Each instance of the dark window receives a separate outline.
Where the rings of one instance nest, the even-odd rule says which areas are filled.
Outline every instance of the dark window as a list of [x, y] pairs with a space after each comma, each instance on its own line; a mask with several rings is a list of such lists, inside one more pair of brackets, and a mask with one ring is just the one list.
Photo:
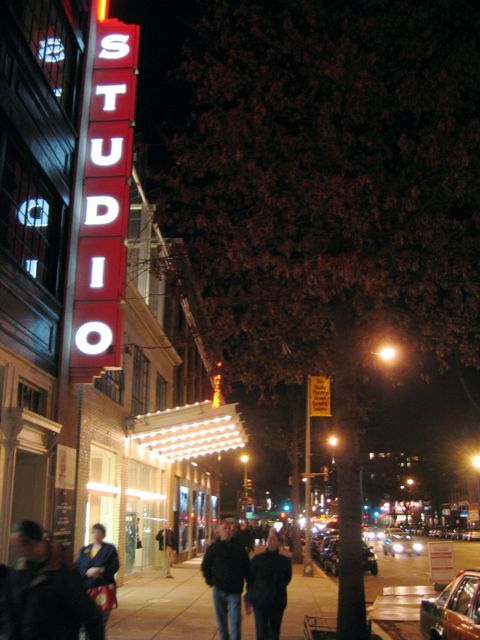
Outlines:
[[94, 385], [96, 388], [118, 404], [122, 404], [123, 400], [124, 384], [124, 374], [123, 370], [107, 370], [101, 377], [95, 378]]
[[133, 357], [133, 374], [132, 397], [132, 413], [135, 415], [140, 415], [146, 413], [148, 409], [148, 404], [149, 396], [148, 392], [149, 378], [149, 361], [144, 355], [141, 349], [135, 347]]
[[463, 615], [469, 615], [471, 604], [478, 587], [478, 579], [473, 577], [466, 577], [462, 582], [455, 594], [448, 608]]
[[54, 94], [67, 113], [72, 116], [75, 90], [76, 72], [78, 67], [79, 51], [78, 43], [70, 23], [60, 3], [55, 0], [18, 0], [12, 5], [20, 23], [25, 38], [37, 62], [40, 66]]
[[19, 407], [23, 408], [44, 416], [46, 415], [46, 405], [47, 395], [45, 391], [34, 388], [24, 383], [19, 383], [18, 388], [18, 397], [17, 402]]
[[4, 169], [0, 192], [0, 244], [10, 255], [29, 275], [53, 294], [57, 294], [61, 232], [63, 221], [63, 207], [61, 201], [47, 185], [38, 167], [29, 151], [10, 137], [7, 141]]
[[167, 383], [165, 379], [161, 375], [157, 373], [156, 384], [156, 411], [162, 411], [167, 409]]

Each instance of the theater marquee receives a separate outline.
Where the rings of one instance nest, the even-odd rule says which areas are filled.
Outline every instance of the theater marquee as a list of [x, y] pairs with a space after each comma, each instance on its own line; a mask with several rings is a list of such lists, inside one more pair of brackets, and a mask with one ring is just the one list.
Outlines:
[[139, 26], [109, 19], [97, 24], [85, 161], [75, 291], [70, 376], [72, 382], [89, 383], [104, 370], [121, 368], [122, 340], [122, 317], [121, 302], [124, 294], [127, 226], [129, 206], [129, 179], [131, 171], [137, 64], [138, 60]]

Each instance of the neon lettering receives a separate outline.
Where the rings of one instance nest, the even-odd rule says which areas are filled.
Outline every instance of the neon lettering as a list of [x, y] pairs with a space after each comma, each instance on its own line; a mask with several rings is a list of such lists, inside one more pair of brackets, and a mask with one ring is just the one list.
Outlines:
[[97, 95], [102, 95], [105, 97], [104, 100], [103, 111], [114, 111], [116, 108], [116, 96], [119, 94], [125, 94], [127, 90], [127, 84], [122, 84], [120, 85], [97, 85], [95, 93]]
[[98, 166], [111, 166], [115, 164], [120, 160], [122, 156], [124, 139], [120, 137], [112, 137], [110, 140], [110, 152], [107, 156], [103, 154], [104, 138], [91, 138], [91, 161]]
[[65, 49], [62, 40], [57, 37], [50, 37], [45, 40], [40, 40], [39, 43], [38, 58], [45, 61], [47, 63], [58, 63], [65, 59]]
[[91, 269], [90, 288], [103, 288], [104, 286], [105, 260], [107, 259], [104, 257], [91, 257]]
[[129, 35], [125, 34], [111, 34], [104, 37], [101, 42], [102, 49], [99, 55], [99, 58], [107, 59], [111, 60], [124, 58], [129, 54], [130, 50], [128, 43]]
[[28, 226], [39, 227], [44, 227], [48, 226], [49, 220], [49, 203], [44, 199], [38, 198], [36, 199], [29, 199], [21, 204], [17, 212], [17, 217], [21, 224]]
[[[101, 322], [92, 321], [83, 324], [78, 329], [75, 335], [75, 343], [78, 349], [83, 353], [87, 355], [96, 355], [105, 352], [111, 345], [113, 341], [113, 334], [109, 326]], [[100, 337], [97, 342], [92, 344], [88, 339], [93, 333]]]
[[[120, 206], [117, 200], [111, 196], [92, 196], [86, 197], [86, 202], [85, 225], [105, 225], [115, 221], [119, 214], [120, 210]], [[106, 209], [104, 213], [100, 213], [100, 208], [102, 207]]]

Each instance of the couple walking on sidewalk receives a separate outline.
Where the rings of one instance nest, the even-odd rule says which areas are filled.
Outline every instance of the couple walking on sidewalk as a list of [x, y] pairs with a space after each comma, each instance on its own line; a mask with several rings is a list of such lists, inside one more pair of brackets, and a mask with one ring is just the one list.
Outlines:
[[291, 579], [292, 573], [290, 559], [279, 553], [279, 540], [276, 531], [272, 528], [269, 533], [266, 551], [257, 555], [250, 561], [245, 548], [233, 538], [235, 522], [233, 518], [226, 518], [221, 523], [218, 530], [219, 538], [207, 549], [202, 564], [202, 572], [207, 583], [213, 587], [213, 599], [216, 618], [221, 640], [241, 640], [241, 605], [244, 582], [248, 583], [245, 598], [245, 609], [247, 613], [254, 611], [257, 640], [278, 640], [283, 615], [287, 602], [286, 588]]

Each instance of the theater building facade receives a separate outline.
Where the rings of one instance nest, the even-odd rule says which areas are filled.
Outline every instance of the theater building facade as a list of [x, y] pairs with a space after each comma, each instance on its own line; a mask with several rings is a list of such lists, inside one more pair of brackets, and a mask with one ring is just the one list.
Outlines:
[[122, 566], [119, 579], [159, 563], [155, 533], [169, 521], [177, 530], [180, 560], [199, 553], [211, 535], [219, 509], [221, 468], [216, 453], [245, 444], [245, 431], [236, 407], [212, 405], [212, 365], [195, 328], [195, 310], [186, 298], [180, 301], [170, 299], [161, 281], [153, 277], [147, 265], [152, 256], [167, 255], [169, 247], [157, 226], [132, 159], [136, 79], [140, 35], [138, 27], [109, 17], [107, 3], [78, 0], [5, 0], [0, 9], [0, 562], [10, 560], [9, 531], [13, 521], [26, 518], [39, 521], [72, 556], [87, 539], [91, 524], [100, 521], [107, 527], [107, 539], [118, 545]]

